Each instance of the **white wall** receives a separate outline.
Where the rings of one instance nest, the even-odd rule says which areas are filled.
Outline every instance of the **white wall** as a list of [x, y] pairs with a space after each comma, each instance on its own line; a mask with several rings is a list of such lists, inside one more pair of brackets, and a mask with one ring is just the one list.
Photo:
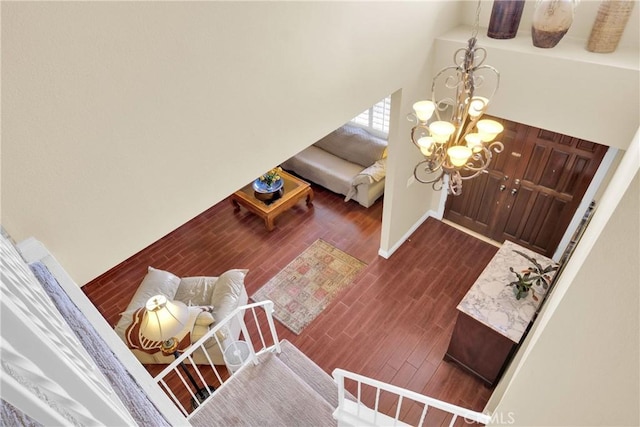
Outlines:
[[[402, 108], [394, 118], [397, 128], [390, 152], [390, 169], [406, 180], [419, 154], [407, 141], [408, 124], [397, 125], [415, 99], [425, 96], [429, 72], [429, 55], [434, 37], [458, 23], [458, 4], [445, 2], [375, 3], [309, 2], [80, 2], [2, 3], [2, 223], [16, 240], [36, 235], [57, 257], [78, 283], [85, 283], [210, 207], [269, 168], [307, 146], [385, 96], [403, 87]], [[388, 193], [401, 220], [386, 220], [391, 241], [420, 217], [429, 194], [415, 188], [412, 194], [393, 196], [394, 183]]]
[[[2, 224], [18, 240], [35, 235], [54, 252], [79, 283], [85, 283], [213, 205], [267, 169], [305, 147], [391, 92], [394, 99], [381, 249], [390, 250], [427, 211], [438, 209], [440, 194], [421, 184], [406, 185], [420, 154], [408, 141], [410, 123], [405, 120], [412, 103], [429, 95], [432, 69], [451, 64], [451, 51], [469, 36], [466, 31], [438, 41], [438, 55], [432, 55], [435, 37], [448, 33], [476, 11], [473, 2], [367, 2], [256, 2], [2, 3], [3, 72], [2, 77]], [[620, 147], [630, 139], [598, 140], [606, 127], [575, 110], [592, 91], [575, 89], [575, 73], [582, 65], [551, 55], [563, 65], [554, 94], [567, 106], [560, 112], [547, 112], [554, 103], [540, 96], [549, 80], [521, 65], [535, 57], [525, 46], [486, 39], [480, 30], [481, 42], [490, 45], [489, 63], [499, 68], [504, 80], [490, 113]], [[612, 90], [609, 95], [627, 102], [637, 86], [637, 65], [632, 79], [621, 78], [629, 71], [608, 65], [589, 75], [588, 83], [601, 88], [620, 82], [629, 90], [624, 97]], [[627, 108], [597, 110], [597, 114], [617, 113], [615, 132], [625, 134], [638, 122], [638, 99]], [[491, 6], [484, 1], [480, 26], [487, 27]], [[527, 82], [528, 98], [520, 95], [521, 81]], [[637, 32], [637, 13], [628, 27]], [[527, 10], [520, 29], [526, 33]], [[622, 120], [619, 113], [636, 117]]]
[[487, 408], [496, 414], [494, 425], [500, 424], [500, 420], [514, 419], [516, 425], [540, 426], [553, 425], [639, 425], [640, 421], [640, 268], [638, 262], [640, 258], [640, 176], [640, 132], [635, 137], [604, 195], [587, 229], [534, 327], [494, 393]]
[[[446, 61], [432, 55], [435, 37], [449, 32], [476, 10], [473, 2], [455, 2], [361, 3], [258, 2], [2, 3], [2, 223], [17, 241], [33, 234], [51, 250], [79, 284], [88, 281], [227, 196], [265, 170], [308, 145], [391, 92], [395, 93], [383, 222], [382, 250], [391, 248], [427, 210], [435, 209], [440, 196], [425, 186], [406, 183], [420, 155], [408, 141], [410, 125], [404, 118], [413, 102], [428, 95], [433, 67], [450, 65], [451, 48], [441, 48]], [[625, 284], [626, 272], [614, 249], [638, 256], [629, 229], [638, 213], [636, 174], [630, 191], [603, 227], [603, 233], [587, 241], [596, 245], [578, 266], [575, 284], [586, 284], [585, 293], [569, 287], [564, 299], [557, 300], [558, 316], [538, 331], [539, 345], [532, 346], [526, 363], [504, 395], [495, 397], [503, 410], [517, 409], [521, 421], [537, 425], [548, 420], [538, 406], [528, 406], [532, 396], [547, 404], [546, 395], [556, 397], [573, 409], [582, 410], [577, 399], [593, 370], [587, 360], [607, 360], [615, 340], [625, 352], [635, 343], [621, 338], [622, 329], [607, 335], [621, 324], [637, 326], [637, 312], [616, 311], [617, 303], [630, 305], [632, 293], [618, 293], [615, 284]], [[638, 129], [637, 8], [625, 39], [636, 64], [629, 75], [623, 54], [598, 57], [600, 80], [589, 70], [586, 87], [581, 82], [584, 61], [579, 42], [547, 53], [546, 63], [561, 64], [553, 93], [547, 93], [549, 78], [524, 64], [536, 61], [537, 53], [519, 42], [491, 41], [488, 63], [499, 68], [504, 82], [490, 113], [592, 140], [614, 129], [619, 135], [601, 143], [626, 147], [631, 139], [622, 137]], [[609, 85], [619, 99], [598, 105], [595, 116], [582, 112], [594, 93], [607, 97]], [[586, 346], [594, 341], [587, 335], [572, 335], [574, 318], [587, 322], [603, 345]], [[616, 397], [617, 384], [606, 384], [595, 395]], [[562, 371], [575, 370], [561, 386], [562, 395], [553, 390]], [[585, 38], [586, 19], [569, 31]], [[484, 0], [481, 23], [486, 28], [490, 8]], [[571, 108], [555, 110], [556, 97]], [[527, 38], [527, 10], [520, 30]], [[612, 378], [619, 378], [624, 365], [616, 365]], [[611, 111], [617, 112], [616, 121], [604, 120]], [[594, 6], [582, 1], [581, 9], [594, 11]], [[558, 364], [557, 352], [570, 355]], [[629, 90], [618, 96], [619, 82]], [[456, 35], [455, 45], [469, 37]], [[438, 47], [450, 42], [443, 36]], [[612, 265], [603, 269], [602, 258]], [[582, 363], [573, 367], [573, 356]]]

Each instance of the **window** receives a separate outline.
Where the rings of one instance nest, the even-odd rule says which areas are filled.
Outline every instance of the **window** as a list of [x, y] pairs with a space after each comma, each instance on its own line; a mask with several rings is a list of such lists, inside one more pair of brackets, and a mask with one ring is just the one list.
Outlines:
[[351, 123], [356, 124], [372, 132], [370, 133], [381, 135], [379, 136], [388, 137], [389, 127], [391, 97], [388, 96], [360, 114], [350, 121]]

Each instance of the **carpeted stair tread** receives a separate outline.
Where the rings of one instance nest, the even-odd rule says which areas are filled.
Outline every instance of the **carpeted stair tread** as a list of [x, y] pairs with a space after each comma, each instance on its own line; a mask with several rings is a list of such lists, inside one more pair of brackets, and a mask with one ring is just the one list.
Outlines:
[[292, 370], [283, 363], [275, 354], [268, 353], [260, 357], [260, 362], [257, 366], [249, 365], [239, 371], [202, 407], [191, 417], [190, 422], [193, 426], [210, 426], [214, 425], [235, 426], [334, 426], [337, 422], [332, 418], [333, 407], [304, 381], [297, 376], [291, 374]]
[[336, 408], [338, 404], [338, 391], [337, 386], [332, 377], [323, 370], [296, 347], [287, 340], [284, 340], [280, 343], [282, 351], [277, 357], [290, 369], [305, 382], [325, 400], [332, 408]]

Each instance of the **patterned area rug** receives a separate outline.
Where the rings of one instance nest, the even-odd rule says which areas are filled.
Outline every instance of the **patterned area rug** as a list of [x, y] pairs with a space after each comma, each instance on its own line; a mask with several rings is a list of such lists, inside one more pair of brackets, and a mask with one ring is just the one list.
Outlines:
[[272, 300], [275, 306], [274, 316], [294, 333], [298, 334], [325, 309], [336, 295], [351, 284], [359, 272], [367, 265], [362, 262], [320, 239], [315, 242], [258, 290], [251, 298], [255, 301]]

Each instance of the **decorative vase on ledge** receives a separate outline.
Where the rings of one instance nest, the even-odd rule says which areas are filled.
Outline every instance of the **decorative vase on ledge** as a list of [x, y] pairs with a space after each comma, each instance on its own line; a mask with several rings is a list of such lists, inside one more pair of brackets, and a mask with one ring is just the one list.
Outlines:
[[545, 48], [550, 48], [555, 47], [568, 31], [573, 22], [574, 12], [578, 0], [537, 0], [532, 25], [532, 39], [534, 47]]
[[494, 0], [487, 35], [488, 37], [496, 39], [510, 39], [516, 36], [526, 0]]
[[600, 53], [610, 53], [615, 51], [621, 38], [634, 6], [635, 1], [631, 0], [603, 0], [599, 7], [598, 13], [590, 34], [587, 45], [587, 50], [591, 52]]

